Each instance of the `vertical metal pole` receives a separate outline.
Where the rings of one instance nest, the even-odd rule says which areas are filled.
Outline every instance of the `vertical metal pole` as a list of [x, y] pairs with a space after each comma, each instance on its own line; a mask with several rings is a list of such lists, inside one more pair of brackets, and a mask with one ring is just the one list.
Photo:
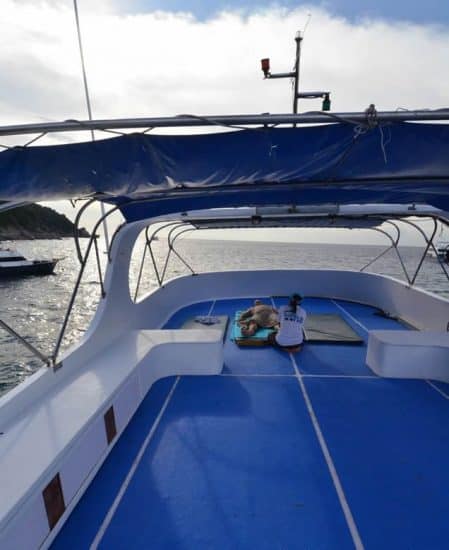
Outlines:
[[[89, 119], [92, 122], [92, 115], [90, 99], [86, 73], [84, 57], [82, 43], [80, 26], [78, 10], [77, 4], [77, 0], [73, 0], [74, 4], [74, 8], [78, 40], [79, 48], [81, 60], [83, 80], [85, 94]], [[92, 141], [95, 141], [94, 131], [91, 128], [91, 133]]]
[[[84, 87], [85, 94], [88, 113], [89, 121], [93, 120], [92, 116], [92, 112], [89, 92], [83, 51], [81, 33], [78, 10], [77, 0], [73, 0], [78, 39], [81, 62]], [[106, 246], [106, 250], [109, 250], [109, 240], [107, 224], [106, 219], [104, 219], [103, 226], [105, 242]], [[104, 203], [100, 201], [101, 216], [104, 217], [106, 212], [105, 211]], [[91, 129], [91, 133], [92, 141], [95, 141], [94, 129]]]
[[137, 281], [134, 297], [134, 302], [136, 302], [139, 290], [141, 280], [143, 272], [144, 264], [146, 255], [147, 247], [149, 246], [147, 242], [146, 241], [142, 257], [142, 258]]
[[47, 357], [18, 333], [4, 321], [0, 320], [0, 327], [6, 330], [9, 334], [15, 338], [20, 342], [29, 350], [41, 360], [48, 366], [52, 365], [51, 364], [51, 358]]
[[97, 235], [94, 235], [94, 244], [97, 263], [97, 266], [99, 275], [101, 290], [101, 294], [102, 298], [105, 298], [105, 293], [102, 274], [100, 258], [98, 244], [97, 239]]
[[294, 71], [295, 74], [294, 79], [294, 88], [293, 109], [293, 113], [297, 115], [298, 109], [298, 104], [299, 82], [300, 62], [301, 44], [302, 40], [302, 36], [299, 30], [295, 37], [296, 45], [296, 55]]

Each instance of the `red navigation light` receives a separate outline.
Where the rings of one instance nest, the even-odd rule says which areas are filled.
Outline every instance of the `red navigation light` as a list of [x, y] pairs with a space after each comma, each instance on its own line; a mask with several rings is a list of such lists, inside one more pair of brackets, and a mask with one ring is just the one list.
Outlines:
[[265, 78], [266, 77], [269, 76], [270, 70], [270, 60], [269, 58], [265, 58], [261, 60], [261, 68], [264, 73]]

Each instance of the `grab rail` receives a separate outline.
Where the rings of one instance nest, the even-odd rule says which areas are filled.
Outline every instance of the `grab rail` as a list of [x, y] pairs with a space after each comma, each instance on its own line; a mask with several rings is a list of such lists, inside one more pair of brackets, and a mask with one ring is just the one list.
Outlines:
[[0, 326], [17, 340], [41, 360], [49, 367], [52, 365], [52, 360], [50, 357], [46, 356], [19, 334], [9, 325], [7, 323], [0, 319]]

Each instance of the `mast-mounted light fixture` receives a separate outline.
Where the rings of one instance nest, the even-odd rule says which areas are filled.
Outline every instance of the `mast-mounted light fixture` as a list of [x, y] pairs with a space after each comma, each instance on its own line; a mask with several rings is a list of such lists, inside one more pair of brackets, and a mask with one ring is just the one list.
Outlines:
[[322, 111], [329, 111], [331, 107], [330, 95], [330, 91], [306, 92], [299, 92], [299, 73], [300, 63], [301, 43], [303, 39], [301, 32], [298, 32], [295, 37], [296, 47], [296, 56], [294, 70], [286, 73], [270, 73], [270, 58], [265, 58], [261, 59], [261, 68], [264, 74], [264, 79], [283, 78], [289, 78], [293, 79], [294, 83], [293, 112], [295, 115], [298, 111], [298, 99], [302, 98], [303, 99], [322, 98]]

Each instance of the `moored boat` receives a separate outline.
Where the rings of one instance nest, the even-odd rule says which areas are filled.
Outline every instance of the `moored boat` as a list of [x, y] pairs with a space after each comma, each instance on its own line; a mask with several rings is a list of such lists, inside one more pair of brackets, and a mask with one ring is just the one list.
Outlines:
[[55, 267], [59, 260], [58, 259], [46, 260], [31, 260], [27, 259], [15, 250], [0, 248], [0, 278], [12, 278], [32, 275], [37, 276], [49, 275], [53, 273]]
[[430, 250], [428, 254], [433, 258], [444, 262], [449, 264], [449, 242], [445, 241], [440, 241], [435, 244], [435, 248]]

